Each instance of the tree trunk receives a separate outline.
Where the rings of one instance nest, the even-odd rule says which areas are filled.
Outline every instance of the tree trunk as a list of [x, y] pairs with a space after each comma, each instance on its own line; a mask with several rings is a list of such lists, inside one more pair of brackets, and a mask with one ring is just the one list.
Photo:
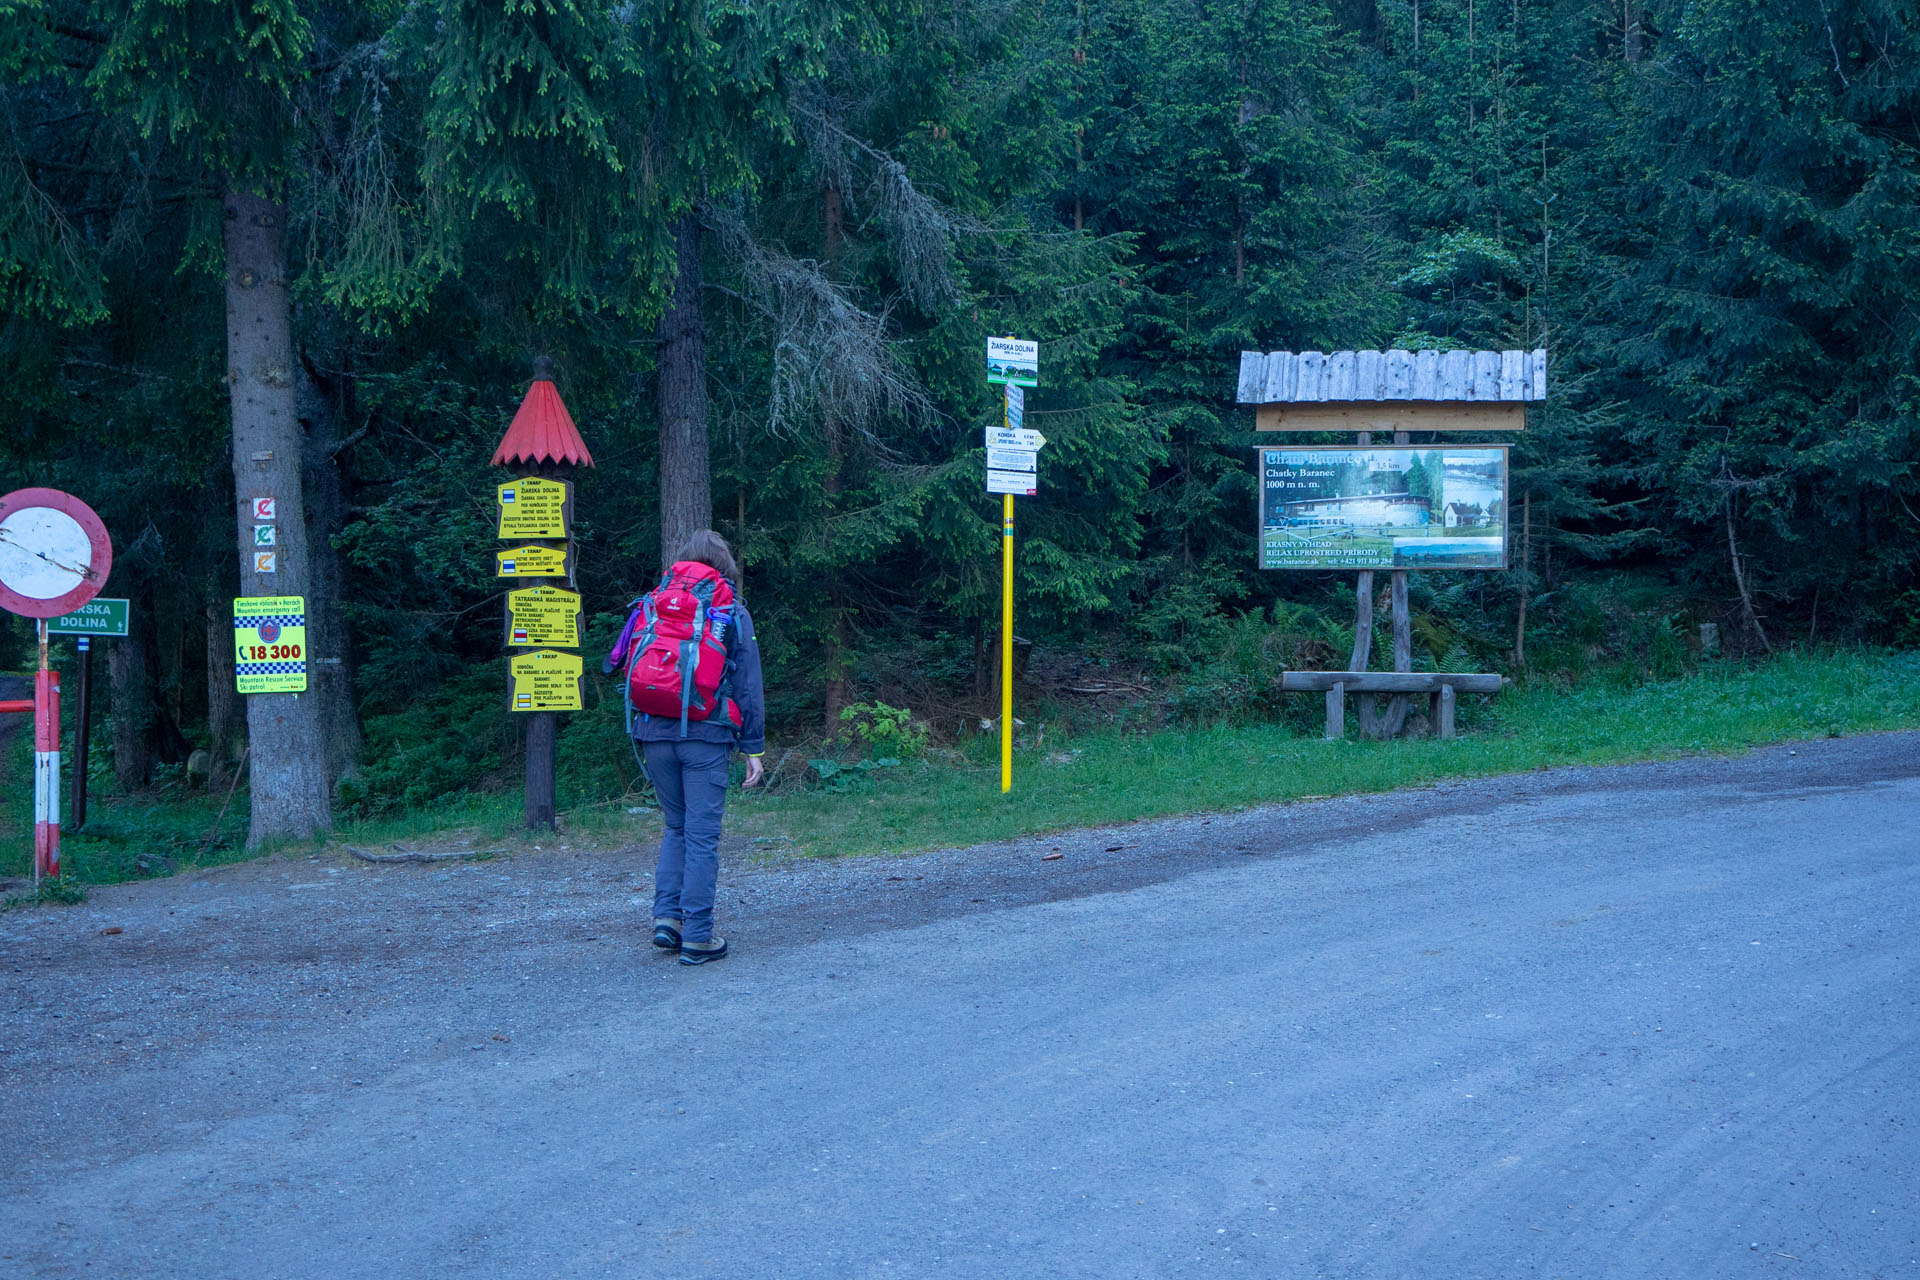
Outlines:
[[229, 765], [237, 761], [244, 741], [244, 725], [236, 687], [235, 658], [229, 605], [217, 597], [206, 607], [207, 720], [213, 766], [211, 776], [216, 777]]
[[1772, 646], [1758, 618], [1744, 572], [1736, 541], [1731, 494], [1725, 501], [1725, 519], [1732, 572], [1742, 605], [1744, 619], [1767, 653], [1772, 654]]
[[[847, 619], [836, 578], [831, 578], [826, 592], [829, 621], [824, 662], [824, 732], [830, 737], [839, 732], [841, 712], [848, 704], [849, 641]], [[822, 484], [827, 508], [827, 547], [832, 552], [832, 523], [843, 487], [845, 441], [841, 425], [830, 412], [823, 423], [828, 455]], [[824, 265], [830, 278], [838, 278], [838, 264], [844, 240], [843, 203], [839, 189], [829, 182], [822, 194]]]
[[154, 762], [151, 744], [153, 718], [152, 687], [146, 650], [148, 632], [136, 627], [130, 635], [107, 644], [111, 698], [113, 764], [116, 781], [123, 792], [144, 787], [150, 781]]
[[[243, 596], [305, 596], [309, 610], [315, 608], [302, 481], [303, 440], [295, 405], [295, 367], [285, 238], [285, 205], [249, 193], [229, 192], [224, 199], [228, 365], [232, 422], [236, 528], [240, 552], [239, 592]], [[274, 838], [306, 838], [330, 828], [328, 775], [319, 700], [310, 694], [279, 693], [248, 695], [250, 848]], [[275, 572], [256, 572], [252, 500], [263, 497], [275, 498]]]
[[1531, 517], [1531, 492], [1529, 488], [1523, 498], [1522, 562], [1520, 580], [1520, 597], [1516, 630], [1515, 663], [1517, 671], [1524, 672], [1526, 663], [1525, 646], [1527, 615], [1530, 587], [1531, 539], [1530, 531]]
[[674, 232], [677, 265], [671, 298], [658, 323], [659, 352], [658, 379], [659, 418], [660, 538], [663, 568], [692, 533], [709, 526], [712, 518], [707, 396], [705, 385], [705, 337], [701, 311], [701, 231], [696, 215], [689, 213], [677, 221]]
[[341, 559], [331, 540], [345, 525], [346, 498], [336, 454], [344, 439], [336, 395], [303, 358], [296, 376], [296, 402], [304, 437], [303, 474], [311, 588], [308, 601], [309, 689], [319, 704], [329, 788], [357, 764], [364, 742], [353, 691], [347, 629], [342, 604], [344, 595]]

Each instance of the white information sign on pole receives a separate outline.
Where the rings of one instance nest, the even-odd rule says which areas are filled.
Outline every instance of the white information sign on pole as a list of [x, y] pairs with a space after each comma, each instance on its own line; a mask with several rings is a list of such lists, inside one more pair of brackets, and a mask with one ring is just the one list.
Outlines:
[[1037, 386], [1038, 342], [1007, 337], [990, 337], [986, 341], [987, 380], [991, 383], [1017, 384], [1023, 386]]
[[986, 492], [994, 494], [1007, 494], [1032, 497], [1037, 495], [1037, 478], [1035, 473], [1027, 472], [988, 470], [986, 474]]
[[989, 445], [986, 451], [986, 465], [988, 470], [1037, 472], [1037, 451]]
[[1006, 406], [1006, 427], [1016, 429], [1023, 426], [1024, 406], [1024, 389], [1016, 384], [1008, 383], [1005, 388]]
[[989, 447], [1001, 447], [1025, 450], [1038, 450], [1046, 445], [1046, 439], [1043, 434], [1036, 430], [1026, 429], [1003, 429], [989, 428], [985, 431], [984, 442]]

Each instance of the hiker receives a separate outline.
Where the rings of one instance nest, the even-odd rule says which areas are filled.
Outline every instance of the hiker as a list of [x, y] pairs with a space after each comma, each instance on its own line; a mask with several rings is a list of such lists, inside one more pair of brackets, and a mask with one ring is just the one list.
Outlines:
[[660, 803], [665, 825], [656, 868], [652, 943], [659, 949], [677, 952], [681, 965], [703, 964], [727, 955], [727, 941], [712, 932], [720, 837], [732, 751], [746, 755], [745, 787], [761, 781], [765, 710], [760, 661], [751, 618], [737, 595], [740, 572], [724, 538], [708, 529], [688, 537], [656, 588], [634, 602], [630, 616], [602, 670], [609, 674], [625, 662], [629, 730]]

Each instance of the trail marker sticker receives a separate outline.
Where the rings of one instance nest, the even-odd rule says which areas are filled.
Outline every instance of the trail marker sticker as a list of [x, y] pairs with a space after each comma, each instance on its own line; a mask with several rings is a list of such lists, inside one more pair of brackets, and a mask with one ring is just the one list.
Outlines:
[[528, 653], [514, 654], [511, 659], [511, 711], [520, 712], [581, 710], [583, 705], [581, 685], [583, 665], [580, 656], [544, 649]]
[[270, 547], [276, 545], [277, 538], [276, 531], [277, 526], [269, 524], [256, 524], [253, 529], [254, 537], [254, 546], [259, 547]]
[[561, 539], [569, 536], [572, 510], [572, 486], [570, 482], [536, 477], [526, 477], [497, 486], [498, 525], [497, 536], [502, 539]]
[[578, 593], [560, 588], [543, 586], [507, 592], [507, 646], [512, 647], [550, 647], [578, 648], [581, 641], [581, 598]]
[[273, 521], [277, 520], [276, 509], [276, 499], [272, 497], [257, 497], [252, 500], [252, 518], [256, 521]]
[[269, 574], [277, 572], [277, 553], [270, 551], [264, 552], [255, 552], [253, 556], [255, 574]]
[[234, 635], [237, 690], [242, 694], [303, 692], [307, 689], [306, 610], [303, 596], [240, 597], [234, 600]]

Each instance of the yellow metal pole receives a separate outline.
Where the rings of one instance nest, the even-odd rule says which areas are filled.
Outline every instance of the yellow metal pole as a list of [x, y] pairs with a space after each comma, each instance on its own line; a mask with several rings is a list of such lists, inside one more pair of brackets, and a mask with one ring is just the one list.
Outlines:
[[1013, 644], [1014, 496], [1006, 493], [1003, 497], [1003, 568], [1001, 686], [1001, 789], [1004, 794], [1011, 790], [1014, 723], [1013, 716]]

